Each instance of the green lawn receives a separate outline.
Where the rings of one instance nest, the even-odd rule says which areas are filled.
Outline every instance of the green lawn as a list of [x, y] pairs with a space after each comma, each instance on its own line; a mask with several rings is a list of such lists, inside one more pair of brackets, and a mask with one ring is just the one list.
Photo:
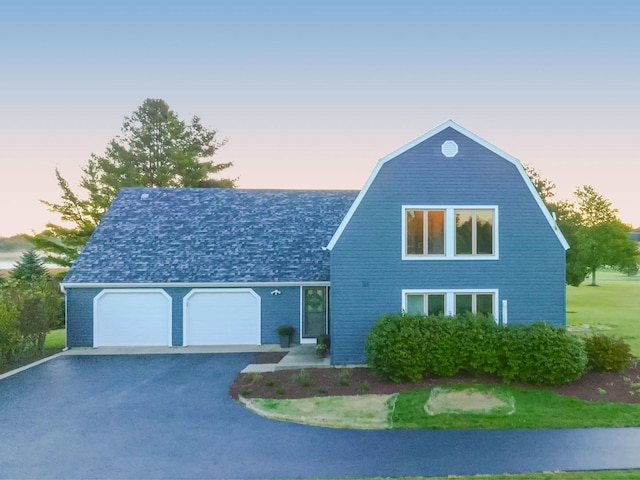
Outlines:
[[511, 394], [515, 400], [515, 412], [511, 414], [499, 414], [445, 413], [433, 416], [426, 415], [424, 407], [432, 390], [428, 388], [398, 393], [391, 419], [393, 428], [426, 429], [501, 429], [528, 428], [571, 428], [640, 426], [640, 404], [632, 404], [583, 401], [574, 397], [560, 395], [543, 389], [509, 387], [511, 386], [483, 386], [475, 385], [470, 387], [477, 389], [501, 390], [506, 395]]
[[61, 349], [65, 347], [66, 339], [65, 328], [50, 331], [47, 335], [44, 346], [45, 349]]
[[589, 286], [590, 280], [585, 281], [580, 287], [567, 286], [567, 326], [577, 326], [587, 324], [591, 327], [590, 332], [598, 331], [603, 325], [605, 328], [604, 333], [621, 338], [630, 344], [633, 353], [636, 357], [640, 357], [640, 275], [630, 277], [615, 271], [598, 271], [596, 277], [598, 286], [594, 287]]
[[556, 472], [534, 473], [511, 475], [506, 474], [500, 475], [459, 476], [449, 477], [403, 477], [402, 480], [444, 480], [453, 478], [457, 480], [636, 480], [640, 479], [640, 470], [616, 470], [614, 471], [568, 472]]

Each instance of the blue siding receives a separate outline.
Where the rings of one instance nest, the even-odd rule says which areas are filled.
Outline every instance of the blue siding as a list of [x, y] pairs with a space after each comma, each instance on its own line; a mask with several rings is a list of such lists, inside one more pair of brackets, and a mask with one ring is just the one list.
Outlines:
[[[300, 318], [300, 287], [278, 287], [281, 295], [270, 295], [275, 287], [258, 287], [253, 289], [261, 298], [261, 343], [278, 343], [279, 339], [275, 330], [278, 325], [285, 324], [291, 324], [297, 330], [292, 340], [299, 341]], [[100, 288], [68, 288], [66, 292], [67, 310], [67, 347], [93, 347], [93, 299], [104, 289]], [[163, 288], [172, 297], [172, 345], [177, 346], [183, 345], [183, 299], [193, 289], [189, 287]]]
[[[364, 360], [363, 344], [367, 333], [380, 314], [400, 311], [402, 307], [402, 289], [499, 289], [499, 300], [508, 300], [508, 322], [517, 323], [544, 320], [557, 325], [565, 325], [565, 251], [514, 165], [449, 127], [383, 165], [331, 253], [332, 362], [336, 364], [359, 363]], [[402, 261], [402, 205], [497, 205], [499, 209], [499, 260], [468, 260]], [[439, 149], [445, 140], [453, 140], [459, 145], [459, 154], [453, 158], [445, 158]]]
[[66, 289], [66, 311], [67, 347], [93, 347], [93, 299], [100, 290], [92, 289]]
[[[279, 343], [279, 339], [276, 330], [277, 326], [284, 324], [290, 324], [296, 329], [291, 341], [299, 342], [300, 326], [300, 287], [271, 287], [267, 288], [263, 287], [253, 289], [261, 298], [261, 311], [262, 315], [261, 336], [262, 344]], [[271, 292], [277, 288], [282, 293], [279, 295], [271, 295]]]

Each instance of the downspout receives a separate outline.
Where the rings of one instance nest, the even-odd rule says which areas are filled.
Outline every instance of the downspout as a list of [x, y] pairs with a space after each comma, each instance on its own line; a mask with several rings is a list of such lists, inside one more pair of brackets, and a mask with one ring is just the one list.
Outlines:
[[67, 310], [67, 292], [64, 285], [60, 282], [60, 287], [61, 293], [65, 294], [64, 295], [65, 305], [64, 311], [65, 321], [65, 347], [63, 348], [63, 352], [69, 350], [68, 343], [68, 338], [67, 317], [68, 319]]
[[508, 315], [507, 300], [502, 300], [502, 325], [507, 325], [508, 321]]

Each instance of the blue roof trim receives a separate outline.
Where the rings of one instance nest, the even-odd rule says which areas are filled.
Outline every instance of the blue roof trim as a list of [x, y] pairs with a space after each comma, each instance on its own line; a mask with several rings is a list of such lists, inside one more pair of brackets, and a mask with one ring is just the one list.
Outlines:
[[295, 191], [179, 188], [124, 188], [120, 192], [65, 278], [63, 284], [168, 283], [325, 282], [330, 280], [329, 252], [324, 248], [356, 197], [357, 192], [341, 191]]

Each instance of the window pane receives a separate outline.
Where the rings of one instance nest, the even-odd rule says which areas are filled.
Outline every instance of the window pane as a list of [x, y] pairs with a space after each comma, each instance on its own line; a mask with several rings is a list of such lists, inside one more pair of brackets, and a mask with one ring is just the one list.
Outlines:
[[407, 255], [418, 254], [424, 254], [424, 218], [423, 220], [424, 212], [420, 210], [406, 210], [406, 226], [407, 230], [406, 235], [407, 240], [406, 251]]
[[420, 315], [424, 314], [424, 295], [407, 295], [407, 314], [416, 314]]
[[483, 313], [489, 315], [493, 315], [493, 294], [477, 294], [476, 300], [477, 308], [476, 307], [477, 313]]
[[493, 217], [494, 213], [493, 210], [476, 210], [477, 234], [477, 254], [493, 254]]
[[472, 294], [455, 294], [455, 308], [456, 306], [455, 314], [460, 315], [472, 311]]
[[455, 210], [456, 224], [456, 254], [473, 254], [472, 245], [472, 232], [473, 210]]
[[444, 230], [445, 212], [440, 210], [436, 210], [432, 211], [428, 211], [428, 254], [437, 254], [444, 255]]
[[445, 301], [444, 303], [445, 298], [444, 294], [429, 294], [427, 298], [428, 302], [428, 315], [435, 315], [444, 314], [444, 307]]

